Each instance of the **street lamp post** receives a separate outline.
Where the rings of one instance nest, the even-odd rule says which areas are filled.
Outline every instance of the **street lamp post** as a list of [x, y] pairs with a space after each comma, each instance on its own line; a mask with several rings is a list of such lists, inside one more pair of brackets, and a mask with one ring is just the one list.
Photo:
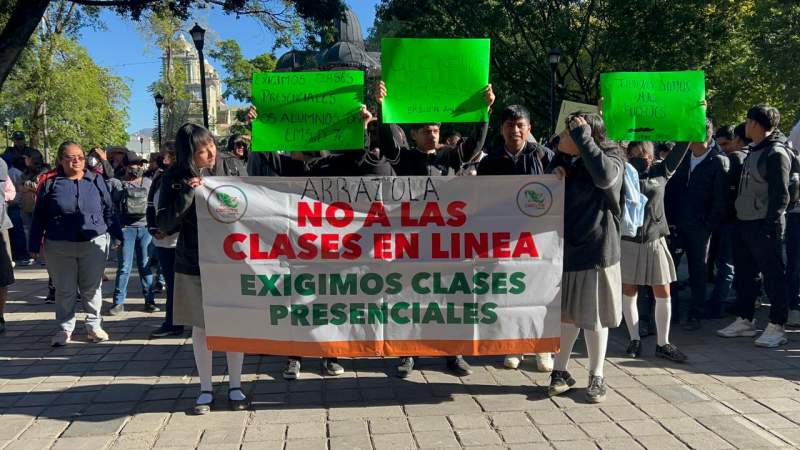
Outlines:
[[561, 52], [559, 48], [553, 48], [549, 50], [548, 59], [550, 65], [551, 73], [550, 100], [550, 130], [549, 128], [550, 135], [555, 132], [556, 102], [555, 98], [556, 90], [556, 75], [561, 56]]
[[158, 148], [160, 153], [162, 146], [162, 128], [161, 111], [164, 101], [164, 96], [160, 93], [156, 93], [154, 96], [155, 103], [157, 108], [157, 115], [158, 137]]
[[138, 139], [140, 143], [140, 156], [143, 155], [143, 144], [144, 138], [141, 136], [140, 135]]
[[209, 129], [208, 107], [207, 103], [206, 82], [203, 50], [205, 30], [196, 23], [190, 31], [191, 36], [193, 40], [198, 53], [201, 82], [201, 93], [203, 113], [203, 123], [205, 128]]

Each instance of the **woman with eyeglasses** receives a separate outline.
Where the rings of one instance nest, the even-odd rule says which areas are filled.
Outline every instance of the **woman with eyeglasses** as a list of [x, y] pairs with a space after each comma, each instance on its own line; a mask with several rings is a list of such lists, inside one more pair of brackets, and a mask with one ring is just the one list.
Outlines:
[[63, 346], [70, 342], [75, 325], [76, 294], [80, 291], [86, 314], [86, 327], [88, 339], [93, 342], [107, 341], [110, 336], [101, 328], [101, 285], [106, 257], [107, 233], [120, 241], [124, 238], [105, 182], [102, 177], [87, 169], [84, 150], [75, 142], [67, 141], [59, 146], [57, 154], [58, 167], [54, 176], [46, 180], [37, 193], [30, 233], [29, 248], [34, 259], [43, 247], [49, 273], [55, 286], [56, 319], [59, 325], [59, 330], [50, 342], [54, 346]]

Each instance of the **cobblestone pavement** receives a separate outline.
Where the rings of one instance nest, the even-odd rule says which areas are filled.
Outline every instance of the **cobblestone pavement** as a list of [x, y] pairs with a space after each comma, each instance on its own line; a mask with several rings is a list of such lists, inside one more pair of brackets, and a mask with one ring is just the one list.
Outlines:
[[[321, 376], [317, 359], [305, 360], [301, 379], [288, 383], [279, 376], [285, 361], [280, 357], [246, 356], [244, 386], [255, 402], [251, 411], [231, 412], [225, 409], [224, 356], [215, 357], [218, 411], [200, 418], [184, 414], [198, 393], [189, 338], [150, 340], [147, 335], [160, 324], [163, 314], [144, 314], [142, 298], [129, 300], [130, 312], [104, 321], [113, 341], [100, 344], [87, 343], [83, 330], [77, 333], [74, 344], [56, 350], [48, 345], [55, 328], [53, 306], [44, 304], [47, 276], [42, 267], [17, 270], [19, 280], [12, 288], [7, 314], [8, 332], [0, 337], [0, 449], [96, 449], [185, 448], [222, 449], [401, 449], [413, 448], [618, 449], [650, 448], [657, 449], [800, 448], [800, 338], [793, 332], [788, 346], [774, 350], [755, 348], [749, 338], [726, 340], [712, 336], [714, 330], [728, 320], [706, 323], [702, 331], [686, 333], [674, 329], [672, 340], [691, 357], [691, 364], [677, 365], [654, 359], [654, 337], [644, 338], [645, 358], [636, 361], [620, 357], [627, 339], [624, 329], [613, 330], [605, 372], [609, 389], [608, 401], [597, 406], [583, 403], [583, 388], [587, 381], [583, 343], [576, 345], [577, 356], [571, 368], [581, 388], [562, 398], [546, 398], [547, 374], [536, 373], [528, 361], [518, 370], [503, 369], [501, 358], [469, 358], [476, 373], [461, 379], [446, 373], [442, 359], [422, 359], [421, 369], [405, 381], [393, 377], [396, 359], [344, 360], [347, 372], [338, 378]], [[113, 287], [113, 282], [105, 283], [107, 295]], [[138, 280], [132, 279], [131, 287], [138, 291]]]

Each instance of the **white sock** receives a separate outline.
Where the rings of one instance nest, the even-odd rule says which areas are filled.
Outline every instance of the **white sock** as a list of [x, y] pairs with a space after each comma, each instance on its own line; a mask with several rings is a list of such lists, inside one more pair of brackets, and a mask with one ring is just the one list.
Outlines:
[[622, 299], [622, 310], [629, 334], [631, 340], [640, 340], [639, 329], [639, 319], [637, 301], [638, 294], [634, 294], [633, 296], [627, 296], [623, 294]]
[[[212, 391], [212, 367], [213, 357], [212, 352], [208, 347], [206, 340], [206, 334], [204, 328], [192, 327], [192, 342], [194, 355], [199, 378], [201, 391]], [[211, 394], [201, 394], [197, 400], [198, 404], [210, 403], [213, 398]]]
[[568, 363], [570, 359], [571, 353], [580, 331], [575, 325], [566, 323], [561, 323], [560, 344], [560, 351], [556, 355], [554, 365], [554, 370], [565, 371], [567, 370]]
[[243, 400], [245, 397], [241, 390], [241, 376], [243, 364], [244, 354], [240, 352], [226, 352], [227, 363], [229, 379], [229, 389], [230, 387], [229, 398], [232, 400]]
[[670, 296], [665, 298], [656, 298], [655, 313], [655, 318], [657, 334], [657, 343], [660, 347], [669, 343], [669, 336], [671, 317], [671, 300]]
[[603, 366], [607, 348], [608, 336], [609, 328], [603, 328], [594, 331], [590, 330], [584, 330], [584, 335], [586, 342], [587, 350], [589, 358], [589, 369], [590, 375], [603, 377]]

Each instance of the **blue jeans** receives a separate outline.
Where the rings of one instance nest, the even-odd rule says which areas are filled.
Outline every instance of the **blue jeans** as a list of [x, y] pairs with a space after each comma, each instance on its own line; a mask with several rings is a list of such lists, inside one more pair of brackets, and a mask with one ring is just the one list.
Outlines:
[[184, 328], [181, 326], [177, 327], [173, 324], [174, 298], [174, 279], [175, 273], [174, 268], [176, 248], [169, 248], [155, 247], [159, 262], [162, 274], [165, 280], [166, 296], [166, 313], [163, 327], [169, 329]]
[[789, 283], [789, 293], [788, 304], [789, 308], [795, 310], [800, 309], [800, 213], [789, 213], [786, 215], [787, 221], [785, 236], [785, 247], [787, 259], [787, 276]]
[[713, 290], [709, 300], [711, 307], [717, 309], [727, 300], [733, 283], [734, 275], [733, 252], [734, 228], [734, 224], [724, 224], [718, 229], [719, 239], [719, 243], [717, 257], [715, 262], [716, 268], [716, 276]]
[[154, 304], [153, 275], [148, 269], [149, 265], [148, 247], [152, 239], [146, 227], [123, 227], [123, 234], [124, 240], [122, 246], [118, 251], [118, 267], [113, 297], [114, 305], [124, 304], [127, 293], [128, 283], [133, 264], [134, 256], [136, 260], [144, 298], [146, 304]]
[[29, 259], [29, 255], [27, 247], [27, 243], [22, 216], [22, 211], [20, 207], [12, 205], [7, 208], [7, 212], [13, 226], [9, 231], [9, 235], [12, 251], [12, 255], [9, 255], [15, 260]]

